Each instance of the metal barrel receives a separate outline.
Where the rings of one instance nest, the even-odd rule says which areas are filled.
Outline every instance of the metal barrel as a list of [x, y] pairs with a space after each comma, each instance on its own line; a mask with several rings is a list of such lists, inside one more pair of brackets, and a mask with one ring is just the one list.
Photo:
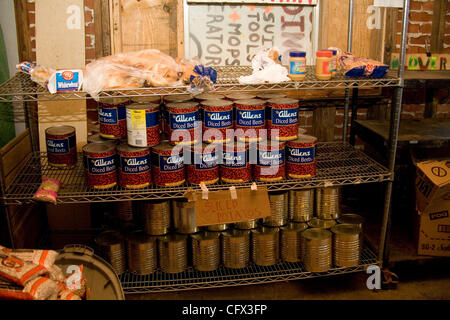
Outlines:
[[301, 233], [308, 228], [307, 224], [303, 223], [290, 222], [285, 226], [280, 228], [281, 230], [281, 257], [283, 261], [290, 262], [297, 262], [301, 261], [302, 257], [301, 250]]
[[250, 230], [238, 230], [234, 229], [222, 233], [222, 257], [223, 263], [226, 268], [239, 269], [247, 267], [249, 263], [250, 259]]
[[199, 229], [196, 224], [195, 208], [194, 208], [193, 204], [187, 202], [182, 200], [172, 200], [173, 221], [174, 227], [176, 232], [183, 234], [191, 234], [195, 233], [199, 231]]
[[206, 227], [207, 231], [220, 232], [227, 230], [229, 226], [228, 224], [219, 224], [215, 225], [211, 225]]
[[260, 227], [251, 231], [252, 237], [252, 260], [256, 265], [263, 266], [271, 266], [277, 264], [280, 255], [279, 252], [279, 228]]
[[101, 233], [95, 238], [95, 242], [98, 248], [101, 257], [102, 257], [108, 262], [109, 262], [117, 274], [123, 274], [126, 270], [126, 261], [124, 240], [122, 235], [117, 231], [109, 230]]
[[311, 272], [324, 272], [330, 270], [332, 265], [332, 233], [328, 230], [317, 228], [312, 228], [304, 231], [301, 238], [302, 244], [301, 246], [303, 261], [306, 271]]
[[247, 220], [249, 221], [238, 222], [233, 224], [234, 228], [242, 230], [248, 230], [257, 228], [259, 219], [258, 219]]
[[127, 237], [128, 271], [141, 275], [151, 274], [155, 272], [157, 268], [157, 251], [156, 238], [149, 236], [146, 232], [142, 231], [131, 232]]
[[269, 200], [270, 204], [271, 216], [263, 218], [263, 223], [265, 226], [276, 227], [280, 227], [286, 224], [288, 220], [288, 192], [287, 191], [283, 192], [277, 192], [269, 193]]
[[289, 220], [296, 222], [307, 222], [313, 218], [314, 212], [314, 189], [308, 189], [304, 190], [289, 190], [289, 207], [288, 209], [289, 213]]
[[164, 235], [168, 233], [170, 228], [170, 201], [164, 200], [157, 200], [155, 201], [143, 201], [139, 203], [139, 210], [145, 232], [150, 235]]
[[320, 188], [316, 190], [316, 214], [318, 218], [323, 219], [338, 219], [340, 215], [340, 187], [328, 187], [326, 188]]
[[220, 245], [220, 233], [216, 232], [210, 232], [204, 231], [190, 236], [192, 241], [192, 245], [193, 265], [195, 270], [202, 271], [212, 271], [217, 269], [219, 265], [221, 260]]
[[173, 234], [158, 237], [158, 254], [160, 266], [162, 271], [166, 273], [181, 273], [187, 269], [187, 262], [188, 258], [187, 249], [187, 236], [183, 235]]
[[353, 267], [359, 265], [360, 261], [361, 251], [361, 240], [360, 242], [361, 230], [357, 225], [349, 224], [339, 224], [333, 227], [331, 230], [333, 234], [333, 257], [334, 265], [338, 267]]

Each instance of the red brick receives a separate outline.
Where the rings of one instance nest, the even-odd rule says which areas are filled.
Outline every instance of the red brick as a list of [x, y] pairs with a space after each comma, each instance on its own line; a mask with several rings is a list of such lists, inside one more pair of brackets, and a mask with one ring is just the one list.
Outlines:
[[416, 112], [414, 115], [414, 119], [423, 119], [424, 117], [424, 112]]
[[91, 59], [95, 59], [96, 55], [95, 48], [88, 48], [87, 50], [86, 48], [85, 54], [85, 58], [86, 60]]
[[450, 24], [447, 23], [445, 27], [445, 29], [444, 33], [446, 34], [450, 34]]
[[446, 119], [450, 118], [450, 113], [443, 113], [441, 112], [436, 114], [436, 118], [442, 119]]
[[424, 24], [420, 26], [420, 33], [423, 34], [431, 34], [432, 32], [432, 24], [430, 23], [424, 23]]
[[89, 24], [89, 25], [85, 27], [85, 34], [95, 34], [95, 25], [96, 24], [93, 23]]
[[414, 113], [408, 113], [402, 112], [401, 115], [401, 119], [413, 119], [414, 117]]
[[35, 3], [31, 3], [27, 2], [27, 10], [30, 11], [35, 11]]
[[93, 40], [94, 39], [88, 36], [86, 36], [85, 39], [85, 44], [86, 48], [91, 47], [93, 47], [95, 44]]
[[437, 105], [437, 113], [442, 112], [450, 112], [450, 104], [444, 104], [440, 105]]
[[423, 4], [423, 10], [428, 11], [433, 11], [434, 9], [434, 1], [429, 1], [424, 3]]
[[27, 14], [29, 15], [29, 23], [31, 24], [35, 24], [35, 15], [36, 14], [32, 13]]
[[94, 7], [94, 0], [84, 0], [84, 6], [90, 8], [88, 9], [93, 9]]
[[422, 2], [416, 1], [411, 1], [410, 4], [410, 10], [421, 10], [422, 8]]
[[425, 40], [426, 40], [430, 41], [430, 37], [428, 36], [422, 36], [415, 38], [416, 37], [412, 37], [409, 39], [409, 43], [412, 44], [419, 44], [423, 45], [425, 44]]
[[411, 12], [410, 15], [410, 19], [411, 21], [420, 22], [431, 22], [433, 17], [433, 15], [423, 12]]
[[408, 54], [419, 53], [419, 47], [415, 46], [408, 46], [407, 48], [407, 52]]
[[408, 33], [418, 33], [420, 32], [419, 27], [419, 25], [417, 24], [412, 24], [410, 23], [408, 27]]
[[35, 37], [36, 35], [36, 28], [34, 27], [30, 28], [29, 29], [30, 33], [30, 37]]
[[86, 11], [85, 14], [85, 22], [86, 24], [91, 23], [95, 20], [93, 20], [93, 16], [91, 12], [92, 11]]
[[403, 111], [408, 112], [423, 112], [425, 106], [420, 104], [403, 104], [402, 109]]
[[435, 96], [439, 103], [441, 104], [445, 104], [449, 101], [450, 95], [450, 90], [448, 89], [440, 89], [436, 92]]

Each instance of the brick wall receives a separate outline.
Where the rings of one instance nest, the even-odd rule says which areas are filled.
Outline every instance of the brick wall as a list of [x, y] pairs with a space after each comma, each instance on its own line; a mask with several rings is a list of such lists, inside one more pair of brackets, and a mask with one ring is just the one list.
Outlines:
[[[86, 54], [85, 56], [86, 64], [93, 61], [95, 58], [95, 35], [94, 12], [94, 0], [84, 0], [85, 8], [85, 22], [86, 44]], [[27, 2], [29, 20], [32, 45], [32, 61], [36, 63], [36, 39], [35, 16], [35, 0], [27, 0], [28, 4]]]

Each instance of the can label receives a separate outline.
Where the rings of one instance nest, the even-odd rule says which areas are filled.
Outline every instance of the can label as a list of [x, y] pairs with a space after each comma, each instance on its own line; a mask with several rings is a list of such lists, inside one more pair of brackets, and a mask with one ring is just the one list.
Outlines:
[[314, 162], [315, 154], [315, 146], [311, 147], [301, 148], [289, 147], [288, 145], [287, 149], [288, 155], [287, 161], [292, 163], [301, 164], [312, 163]]
[[261, 166], [280, 166], [284, 164], [285, 160], [285, 151], [283, 150], [266, 151], [258, 150], [258, 162], [257, 164]]
[[146, 122], [146, 127], [149, 128], [154, 127], [159, 125], [159, 112], [157, 111], [153, 111], [155, 112], [146, 112], [145, 116]]
[[218, 157], [216, 153], [214, 152], [215, 153], [203, 154], [195, 154], [194, 156], [194, 160], [195, 168], [198, 170], [204, 170], [216, 168], [218, 165]]
[[331, 60], [330, 69], [331, 67], [331, 72], [336, 72], [337, 70], [337, 62], [336, 58], [334, 58]]
[[75, 136], [73, 135], [65, 139], [47, 139], [47, 152], [53, 154], [58, 154], [60, 155], [69, 153], [71, 149], [75, 147]]
[[298, 109], [280, 109], [272, 108], [271, 117], [272, 121], [272, 125], [294, 125], [298, 123]]
[[297, 75], [305, 75], [306, 73], [306, 61], [290, 61], [290, 74]]
[[120, 157], [121, 169], [123, 173], [133, 174], [137, 174], [146, 172], [150, 170], [150, 159], [149, 155], [144, 155], [146, 156], [134, 157], [126, 157], [122, 156]]
[[110, 173], [116, 171], [115, 156], [111, 156], [102, 158], [91, 158], [87, 156], [83, 159], [85, 159], [85, 166], [88, 170], [89, 174], [97, 175], [101, 175]]
[[113, 125], [117, 125], [119, 120], [125, 120], [126, 118], [126, 108], [124, 107], [111, 108], [99, 107], [99, 122], [102, 124]]
[[229, 111], [217, 111], [213, 112], [205, 111], [204, 114], [204, 124], [206, 128], [228, 128], [232, 126], [233, 116], [233, 111], [231, 110]]
[[237, 124], [238, 126], [249, 127], [259, 127], [264, 125], [265, 119], [265, 110], [263, 109], [261, 110], [241, 110], [237, 111]]
[[169, 118], [170, 128], [173, 130], [186, 129], [184, 130], [194, 129], [196, 126], [198, 119], [198, 112], [193, 112], [189, 113], [180, 114], [174, 113], [170, 113], [168, 114]]
[[243, 168], [247, 166], [248, 158], [247, 160], [248, 155], [248, 151], [236, 152], [225, 152], [224, 150], [223, 155], [223, 165], [227, 167], [234, 168]]
[[158, 166], [160, 171], [163, 172], [170, 172], [180, 170], [184, 168], [184, 159], [183, 155], [160, 155], [156, 153], [152, 153], [152, 161], [153, 165]]
[[331, 61], [324, 61], [322, 64], [322, 73], [327, 75], [331, 73], [332, 69], [332, 65]]

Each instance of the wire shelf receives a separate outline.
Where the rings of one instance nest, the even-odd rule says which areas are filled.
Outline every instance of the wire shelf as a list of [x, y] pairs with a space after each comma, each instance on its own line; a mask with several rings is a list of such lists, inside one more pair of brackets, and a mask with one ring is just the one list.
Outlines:
[[[248, 85], [240, 84], [238, 80], [240, 76], [250, 75], [252, 72], [251, 66], [215, 66], [218, 73], [218, 80], [212, 91], [217, 92], [244, 91], [269, 90], [296, 90], [319, 89], [343, 89], [358, 86], [358, 88], [368, 88], [391, 87], [399, 86], [400, 80], [396, 77], [394, 73], [389, 73], [385, 78], [349, 78], [339, 74], [332, 80], [323, 81], [316, 78], [314, 67], [308, 67], [307, 76], [303, 81], [291, 81], [274, 84], [265, 83]], [[47, 89], [33, 82], [27, 74], [18, 71], [15, 76], [0, 86], [0, 102], [27, 101], [77, 100], [90, 98], [85, 92], [73, 92], [50, 94]], [[134, 89], [106, 91], [102, 91], [99, 95], [104, 97], [113, 96], [121, 96], [132, 97], [150, 95], [170, 95], [187, 93], [188, 86], [179, 86], [175, 87], [154, 87]]]
[[[178, 187], [161, 187], [153, 186], [136, 190], [130, 190], [117, 187], [106, 190], [92, 190], [86, 186], [82, 158], [80, 153], [78, 163], [74, 168], [66, 169], [55, 168], [48, 165], [46, 153], [36, 153], [27, 160], [13, 182], [3, 195], [3, 199], [7, 205], [31, 203], [33, 195], [39, 187], [42, 177], [51, 177], [63, 182], [62, 186], [58, 193], [58, 203], [74, 203], [158, 199], [182, 198], [189, 187], [195, 190], [202, 190], [197, 186], [190, 186], [186, 184]], [[319, 143], [317, 147], [317, 169], [316, 176], [302, 179], [289, 179], [273, 182], [256, 182], [260, 186], [267, 186], [269, 191], [278, 191], [294, 189], [303, 189], [330, 186], [334, 186], [387, 181], [391, 179], [391, 173], [384, 167], [369, 157], [361, 151], [355, 149], [350, 145], [337, 142]], [[220, 183], [208, 186], [209, 191], [225, 190], [229, 188], [230, 184]], [[252, 182], [232, 184], [237, 187], [250, 187]]]
[[119, 276], [125, 294], [176, 291], [209, 288], [259, 284], [320, 277], [359, 272], [364, 271], [369, 265], [378, 265], [379, 263], [374, 252], [367, 247], [364, 247], [361, 253], [361, 260], [359, 265], [354, 267], [342, 268], [334, 267], [330, 270], [326, 272], [315, 273], [306, 271], [302, 263], [297, 263], [281, 262], [276, 265], [267, 267], [259, 266], [252, 264], [249, 267], [241, 269], [230, 269], [226, 268], [221, 265], [217, 270], [209, 272], [203, 272], [197, 271], [190, 267], [185, 272], [177, 274], [169, 274], [158, 271], [150, 275], [138, 275], [130, 273], [126, 273]]

